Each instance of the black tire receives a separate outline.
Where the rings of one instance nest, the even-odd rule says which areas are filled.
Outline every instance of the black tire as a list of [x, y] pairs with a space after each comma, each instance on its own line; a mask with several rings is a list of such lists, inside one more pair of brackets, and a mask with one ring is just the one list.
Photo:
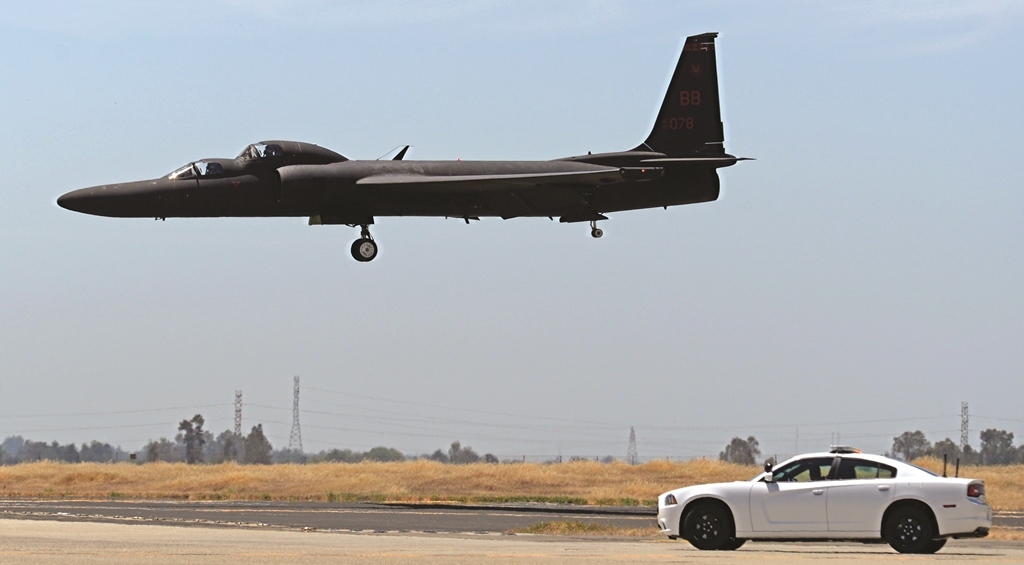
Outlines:
[[726, 550], [735, 550], [739, 548], [746, 543], [747, 539], [737, 539], [733, 538], [726, 546], [721, 549]]
[[372, 240], [365, 238], [360, 238], [353, 243], [351, 249], [352, 256], [356, 261], [363, 262], [368, 262], [374, 259], [377, 255], [378, 249], [376, 243]]
[[939, 539], [935, 539], [930, 542], [928, 546], [924, 549], [923, 553], [932, 554], [942, 549], [948, 540], [948, 538], [943, 538]]
[[890, 514], [886, 522], [884, 537], [892, 548], [901, 553], [934, 553], [945, 543], [940, 544], [932, 550], [928, 551], [938, 540], [934, 540], [934, 534], [931, 516], [920, 507], [907, 505], [894, 509]]
[[707, 502], [697, 504], [688, 511], [683, 519], [683, 537], [695, 547], [701, 550], [727, 550], [736, 549], [742, 542], [735, 539], [735, 530], [731, 514], [726, 508], [718, 504]]

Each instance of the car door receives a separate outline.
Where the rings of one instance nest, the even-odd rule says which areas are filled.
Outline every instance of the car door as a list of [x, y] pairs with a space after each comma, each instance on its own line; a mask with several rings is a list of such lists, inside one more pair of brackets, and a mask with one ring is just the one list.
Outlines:
[[896, 469], [885, 464], [852, 457], [842, 457], [839, 463], [835, 479], [828, 485], [827, 500], [828, 528], [831, 532], [854, 534], [868, 534], [876, 536], [881, 535], [881, 522], [885, 510], [894, 498]]
[[834, 457], [813, 457], [790, 463], [774, 472], [772, 482], [758, 482], [751, 488], [750, 507], [752, 530], [770, 537], [805, 536], [813, 537], [827, 535], [828, 531], [826, 495], [829, 475]]

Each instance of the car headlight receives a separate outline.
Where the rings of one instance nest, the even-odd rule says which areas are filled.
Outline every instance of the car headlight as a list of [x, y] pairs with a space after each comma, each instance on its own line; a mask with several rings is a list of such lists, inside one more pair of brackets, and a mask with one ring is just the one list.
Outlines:
[[674, 495], [672, 494], [667, 494], [664, 499], [663, 505], [664, 504], [665, 506], [672, 505], [676, 505], [677, 501]]

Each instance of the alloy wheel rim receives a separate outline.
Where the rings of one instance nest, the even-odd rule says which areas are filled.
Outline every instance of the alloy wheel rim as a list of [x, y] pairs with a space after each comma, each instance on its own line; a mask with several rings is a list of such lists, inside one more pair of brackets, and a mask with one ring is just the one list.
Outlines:
[[906, 544], [912, 543], [918, 540], [921, 536], [922, 524], [915, 517], [907, 516], [900, 520], [897, 526], [897, 533], [899, 540]]
[[720, 528], [720, 523], [717, 516], [705, 514], [695, 523], [695, 529], [698, 534], [698, 536], [704, 539], [712, 539], [718, 536]]

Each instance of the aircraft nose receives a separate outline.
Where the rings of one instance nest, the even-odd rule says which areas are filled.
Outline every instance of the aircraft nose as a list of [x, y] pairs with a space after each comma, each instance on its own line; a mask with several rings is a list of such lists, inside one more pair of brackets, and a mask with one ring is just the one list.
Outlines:
[[71, 191], [61, 196], [56, 200], [59, 206], [68, 210], [79, 212], [83, 212], [87, 202], [93, 191], [87, 188]]

